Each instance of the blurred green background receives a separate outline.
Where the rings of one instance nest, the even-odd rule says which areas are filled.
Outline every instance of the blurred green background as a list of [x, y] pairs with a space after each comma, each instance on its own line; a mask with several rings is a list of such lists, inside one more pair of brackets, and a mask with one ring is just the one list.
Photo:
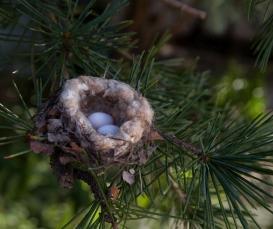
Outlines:
[[[138, 42], [138, 48], [133, 51], [137, 53], [150, 47], [156, 35], [160, 35], [167, 30], [174, 36], [160, 51], [159, 58], [163, 59], [177, 57], [184, 57], [183, 68], [195, 67], [197, 71], [208, 71], [211, 87], [216, 87], [215, 100], [219, 105], [224, 105], [228, 102], [234, 106], [234, 112], [241, 112], [247, 117], [252, 118], [263, 111], [270, 110], [273, 106], [273, 92], [272, 63], [270, 63], [265, 73], [254, 67], [255, 58], [250, 47], [259, 26], [259, 17], [255, 18], [250, 22], [247, 18], [247, 6], [244, 1], [228, 0], [194, 0], [184, 1], [207, 12], [208, 16], [204, 21], [170, 7], [158, 0], [135, 0], [112, 20], [117, 21], [126, 19], [135, 20], [128, 30], [135, 31]], [[90, 194], [89, 189], [83, 182], [78, 182], [70, 191], [60, 187], [50, 168], [48, 157], [31, 153], [12, 159], [2, 159], [5, 156], [28, 148], [27, 143], [17, 142], [8, 147], [2, 146], [0, 161], [0, 229], [16, 228], [21, 229], [44, 228], [59, 228], [67, 222], [78, 212], [90, 204]], [[30, 74], [29, 61], [23, 58], [19, 53], [30, 49], [26, 44], [18, 48], [14, 43], [0, 41], [0, 78], [0, 101], [18, 114], [24, 116], [24, 111], [18, 104], [16, 93], [12, 86], [11, 77], [16, 70], [16, 79], [23, 96], [31, 101], [34, 100], [31, 90], [33, 86], [31, 82], [26, 80]], [[266, 216], [262, 213], [258, 212], [261, 217], [263, 228], [273, 228], [270, 224], [272, 220], [271, 216]], [[136, 226], [134, 221], [134, 227], [143, 228], [160, 228], [152, 222], [153, 226], [145, 221]], [[0, 33], [6, 33], [10, 28], [9, 24], [2, 23]], [[107, 1], [98, 1], [96, 6], [99, 11], [104, 8]], [[145, 206], [147, 199], [140, 197], [138, 201], [140, 206]], [[82, 7], [89, 1], [80, 1]], [[20, 18], [22, 24], [28, 18]], [[10, 133], [0, 132], [2, 137]], [[5, 124], [0, 118], [0, 126]], [[20, 26], [13, 29], [20, 31]], [[7, 61], [6, 56], [13, 56]], [[7, 9], [10, 14], [13, 10]]]

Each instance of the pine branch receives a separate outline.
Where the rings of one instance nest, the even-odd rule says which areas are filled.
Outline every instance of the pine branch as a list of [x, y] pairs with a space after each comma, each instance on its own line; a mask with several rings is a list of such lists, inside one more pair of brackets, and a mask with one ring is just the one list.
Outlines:
[[94, 177], [94, 175], [92, 175], [88, 172], [86, 172], [79, 170], [74, 169], [74, 177], [85, 182], [88, 184], [94, 195], [96, 200], [99, 200], [102, 210], [102, 212], [104, 215], [105, 221], [111, 223], [113, 229], [117, 229], [118, 227], [118, 225], [115, 218], [112, 214], [106, 202], [110, 201], [109, 200], [105, 199], [105, 195], [102, 191], [97, 181]]
[[157, 139], [160, 140], [164, 139], [172, 143], [178, 147], [182, 148], [183, 150], [191, 152], [194, 156], [200, 157], [202, 151], [192, 144], [182, 139], [177, 138], [174, 134], [164, 133], [160, 132], [161, 139]]
[[169, 175], [170, 180], [172, 188], [177, 195], [180, 201], [180, 203], [181, 203], [185, 204], [187, 195], [181, 188], [177, 182], [176, 182], [174, 177], [173, 177], [171, 173], [168, 173]]
[[[117, 70], [115, 64], [115, 60], [109, 58], [107, 55], [115, 50], [126, 49], [135, 45], [131, 38], [134, 33], [122, 32], [131, 22], [125, 21], [116, 24], [112, 24], [110, 20], [114, 14], [129, 2], [126, 0], [122, 0], [113, 2], [100, 14], [96, 14], [94, 8], [95, 0], [90, 1], [78, 17], [75, 14], [78, 7], [78, 1], [69, 0], [61, 3], [43, 1], [38, 3], [32, 0], [20, 0], [15, 5], [15, 9], [17, 13], [28, 17], [29, 21], [26, 25], [18, 25], [23, 27], [25, 31], [21, 34], [12, 34], [6, 33], [0, 34], [0, 40], [7, 42], [16, 42], [18, 46], [28, 43], [32, 44], [32, 51], [27, 55], [31, 56], [31, 65], [32, 75], [34, 86], [39, 80], [43, 86], [39, 92], [37, 84], [35, 87], [37, 93], [42, 94], [48, 89], [49, 82], [51, 85], [51, 93], [61, 85], [64, 80], [83, 72], [88, 75], [100, 76], [104, 73], [106, 65], [109, 65], [108, 74], [114, 76]], [[53, 67], [48, 72], [46, 67], [50, 65]], [[40, 99], [38, 96], [38, 104]]]
[[[50, 159], [56, 173], [68, 179], [63, 182], [69, 186], [74, 179], [79, 179], [88, 184], [95, 199], [85, 213], [82, 219], [78, 224], [78, 228], [104, 228], [107, 221], [115, 229], [122, 220], [125, 226], [126, 220], [170, 218], [205, 228], [231, 228], [240, 224], [247, 229], [249, 219], [258, 226], [250, 209], [260, 206], [273, 213], [265, 198], [273, 199], [272, 195], [264, 190], [262, 185], [273, 187], [271, 183], [265, 181], [257, 175], [273, 175], [272, 164], [272, 130], [273, 119], [270, 114], [260, 116], [251, 122], [229, 121], [227, 113], [214, 105], [213, 94], [209, 88], [204, 74], [197, 74], [192, 71], [179, 68], [181, 60], [156, 61], [156, 56], [163, 44], [169, 39], [169, 35], [164, 36], [148, 51], [136, 57], [126, 54], [128, 62], [118, 64], [108, 56], [112, 51], [130, 47], [130, 34], [121, 32], [127, 22], [114, 25], [110, 23], [110, 19], [127, 1], [114, 2], [100, 14], [94, 14], [94, 0], [89, 1], [85, 9], [77, 17], [74, 12], [78, 2], [70, 1], [63, 2], [61, 7], [55, 2], [39, 2], [28, 0], [20, 0], [16, 10], [22, 15], [28, 15], [32, 23], [26, 28], [38, 37], [32, 37], [17, 35], [0, 34], [0, 39], [32, 44], [31, 56], [32, 74], [38, 108], [42, 102], [42, 97], [47, 97], [49, 91], [53, 92], [55, 87], [60, 87], [67, 78], [76, 76], [78, 72], [116, 78], [126, 82], [148, 98], [155, 110], [155, 125], [160, 131], [156, 129], [150, 135], [149, 144], [143, 145], [140, 151], [152, 155], [144, 165], [129, 164], [126, 160], [120, 162], [120, 168], [116, 168], [115, 163], [95, 166], [84, 170], [61, 164], [55, 157]], [[0, 115], [11, 124], [0, 126], [1, 130], [15, 128], [23, 134], [0, 138], [0, 144], [13, 143], [22, 137], [28, 135], [31, 140], [43, 143], [45, 137], [27, 134], [34, 128], [27, 103], [23, 97], [14, 81], [15, 88], [25, 112], [29, 116], [28, 120], [23, 119], [0, 103]], [[164, 0], [164, 3], [202, 19], [206, 18], [206, 13], [175, 0]], [[133, 184], [126, 183], [121, 176], [122, 171], [134, 169], [140, 176], [135, 175]], [[149, 201], [148, 206], [142, 208], [134, 204], [139, 196], [144, 193]], [[115, 185], [119, 192], [113, 201], [109, 195], [108, 190], [109, 184]], [[83, 149], [68, 145], [63, 147], [76, 155]], [[258, 47], [263, 47], [271, 42], [270, 34], [263, 30], [269, 39]], [[11, 158], [31, 151], [23, 151], [6, 157]], [[175, 201], [173, 194], [177, 195], [179, 201]], [[168, 204], [162, 211], [165, 200]], [[97, 216], [100, 208], [102, 213]], [[53, 66], [48, 71], [47, 66]], [[103, 174], [97, 175], [100, 170]]]
[[264, 13], [260, 29], [254, 41], [253, 46], [254, 54], [257, 56], [256, 61], [256, 65], [258, 65], [263, 71], [265, 70], [270, 59], [272, 54], [273, 48], [273, 33], [272, 28], [273, 22], [272, 1], [270, 0], [260, 0], [262, 1], [254, 0], [249, 0], [248, 17], [251, 18], [255, 11], [255, 9], [259, 6], [263, 6], [264, 10]]
[[59, 157], [61, 153], [61, 151], [57, 152], [59, 153], [55, 152], [55, 153], [51, 155], [51, 166], [56, 174], [59, 178], [60, 182], [61, 183], [66, 186], [68, 182], [74, 182], [70, 180], [77, 179], [84, 181], [89, 186], [91, 190], [94, 195], [95, 200], [98, 202], [101, 207], [101, 213], [102, 221], [110, 223], [112, 225], [113, 229], [117, 228], [117, 224], [116, 219], [112, 212], [111, 208], [109, 205], [110, 201], [111, 201], [108, 197], [108, 191], [103, 189], [100, 185], [99, 181], [96, 174], [91, 171], [86, 171], [79, 169], [70, 167], [69, 165], [65, 165], [61, 164]]
[[201, 10], [199, 10], [188, 5], [179, 1], [180, 0], [161, 0], [165, 3], [170, 6], [180, 10], [181, 11], [193, 16], [199, 18], [203, 20], [206, 19], [207, 15], [207, 13]]

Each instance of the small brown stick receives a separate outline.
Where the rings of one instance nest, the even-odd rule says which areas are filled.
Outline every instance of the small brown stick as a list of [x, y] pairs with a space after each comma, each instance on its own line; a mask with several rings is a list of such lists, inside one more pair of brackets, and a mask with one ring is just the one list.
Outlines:
[[149, 137], [151, 141], [158, 140], [167, 140], [171, 142], [175, 145], [187, 151], [189, 151], [196, 156], [201, 156], [201, 150], [192, 144], [182, 139], [177, 138], [174, 134], [168, 133], [163, 133], [155, 129], [152, 131], [151, 132]]
[[178, 139], [175, 135], [171, 134], [163, 134], [162, 136], [166, 139], [171, 141], [174, 144], [179, 147], [183, 148], [183, 149], [191, 152], [196, 156], [200, 156], [201, 154], [201, 150], [197, 148], [192, 144], [185, 141], [181, 139]]
[[133, 54], [131, 54], [129, 52], [121, 50], [118, 50], [119, 55], [120, 54], [127, 59], [131, 61], [135, 58], [131, 55]]
[[199, 18], [203, 20], [207, 17], [207, 13], [201, 10], [199, 10], [188, 5], [177, 0], [162, 0], [162, 1], [170, 6], [178, 9], [189, 14]]
[[179, 185], [175, 180], [173, 176], [169, 173], [168, 172], [169, 178], [169, 179], [171, 183], [172, 188], [177, 195], [181, 203], [185, 204], [186, 200], [186, 196], [187, 196], [185, 192], [181, 189]]
[[58, 150], [50, 156], [51, 164], [51, 166], [56, 175], [58, 176], [60, 181], [61, 181], [63, 186], [66, 185], [66, 187], [72, 187], [73, 182], [77, 179], [83, 181], [88, 184], [91, 190], [94, 195], [94, 198], [100, 202], [101, 210], [101, 211], [104, 215], [104, 219], [106, 223], [107, 222], [111, 224], [113, 229], [118, 229], [118, 225], [116, 221], [116, 219], [111, 213], [109, 208], [108, 207], [106, 202], [107, 200], [101, 190], [97, 181], [92, 174], [87, 171], [82, 170], [77, 168], [70, 167], [69, 165], [63, 165], [60, 160], [61, 152], [62, 151]]
[[89, 185], [92, 192], [93, 192], [95, 199], [100, 200], [100, 204], [102, 209], [102, 213], [104, 210], [106, 214], [105, 217], [105, 221], [111, 224], [113, 229], [118, 229], [118, 225], [116, 221], [116, 218], [113, 216], [111, 214], [107, 208], [107, 206], [103, 197], [103, 193], [101, 193], [99, 186], [97, 183], [97, 182], [90, 173], [76, 169], [73, 170], [75, 178], [79, 179], [83, 181]]
[[112, 222], [112, 229], [118, 229], [118, 224], [116, 222]]
[[[186, 198], [187, 196], [185, 192], [179, 185], [175, 180], [174, 176], [171, 173], [169, 169], [168, 170], [168, 175], [171, 187], [177, 196], [180, 202], [184, 204], [185, 204]], [[163, 166], [162, 162], [160, 161], [156, 162], [161, 166]]]

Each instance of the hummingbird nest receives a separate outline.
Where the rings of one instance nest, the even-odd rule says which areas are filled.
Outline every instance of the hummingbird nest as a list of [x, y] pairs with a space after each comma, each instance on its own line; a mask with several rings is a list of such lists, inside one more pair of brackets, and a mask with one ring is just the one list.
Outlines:
[[[34, 135], [41, 137], [39, 141], [32, 139], [30, 143], [32, 151], [50, 154], [56, 167], [56, 163], [68, 167], [77, 167], [85, 170], [91, 167], [105, 167], [109, 165], [132, 164], [141, 164], [145, 163], [149, 156], [150, 152], [146, 147], [150, 142], [149, 137], [152, 131], [152, 125], [154, 112], [146, 98], [142, 96], [127, 84], [115, 80], [99, 78], [87, 76], [80, 76], [78, 78], [67, 80], [62, 89], [56, 93], [56, 95], [47, 101], [37, 115], [35, 121], [36, 126]], [[103, 112], [112, 115], [115, 125], [119, 126], [119, 131], [116, 135], [111, 137], [102, 135], [93, 128], [87, 116], [95, 112]]]

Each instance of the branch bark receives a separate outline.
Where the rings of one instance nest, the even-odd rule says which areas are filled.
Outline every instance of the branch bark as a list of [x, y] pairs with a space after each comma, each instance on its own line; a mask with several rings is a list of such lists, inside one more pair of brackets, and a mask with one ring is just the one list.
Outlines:
[[201, 149], [198, 148], [192, 144], [182, 139], [177, 138], [174, 134], [168, 133], [163, 133], [158, 130], [154, 129], [150, 134], [149, 138], [150, 138], [151, 141], [158, 140], [167, 140], [171, 142], [175, 145], [182, 149], [190, 152], [194, 155], [198, 157], [199, 157], [203, 154], [202, 153]]
[[113, 229], [118, 229], [118, 224], [116, 220], [116, 217], [112, 214], [108, 205], [107, 204], [108, 200], [110, 201], [108, 198], [108, 194], [107, 190], [101, 190], [101, 189], [98, 182], [92, 174], [87, 171], [86, 171], [76, 168], [71, 167], [69, 164], [62, 164], [60, 160], [61, 156], [61, 151], [59, 150], [60, 151], [56, 151], [50, 156], [51, 166], [54, 172], [57, 176], [61, 182], [62, 185], [66, 187], [72, 187], [73, 183], [76, 179], [81, 180], [88, 184], [91, 190], [94, 195], [94, 198], [99, 201], [101, 208], [101, 213], [104, 217], [104, 221], [109, 223], [111, 224]]
[[[187, 195], [185, 192], [175, 180], [175, 179], [171, 173], [169, 169], [168, 170], [168, 175], [171, 187], [173, 191], [174, 191], [178, 198], [181, 203], [185, 204]], [[161, 167], [163, 165], [162, 162], [158, 161], [158, 163]]]
[[171, 184], [171, 186], [174, 191], [177, 195], [181, 203], [185, 204], [187, 195], [186, 194], [180, 187], [178, 183], [175, 180], [173, 176], [169, 173], [169, 177]]
[[162, 1], [170, 6], [178, 9], [183, 12], [187, 13], [195, 17], [197, 17], [203, 20], [207, 17], [207, 13], [203, 11], [192, 7], [188, 5], [177, 0], [162, 0]]
[[96, 181], [93, 177], [89, 172], [83, 171], [76, 169], [74, 169], [74, 175], [76, 178], [81, 180], [88, 184], [90, 188], [94, 195], [95, 199], [100, 200], [101, 210], [102, 208], [102, 214], [104, 211], [105, 217], [105, 221], [111, 224], [113, 229], [118, 229], [118, 225], [116, 221], [116, 218], [110, 213], [108, 208], [103, 197], [104, 194], [102, 193], [101, 192], [99, 187]]

